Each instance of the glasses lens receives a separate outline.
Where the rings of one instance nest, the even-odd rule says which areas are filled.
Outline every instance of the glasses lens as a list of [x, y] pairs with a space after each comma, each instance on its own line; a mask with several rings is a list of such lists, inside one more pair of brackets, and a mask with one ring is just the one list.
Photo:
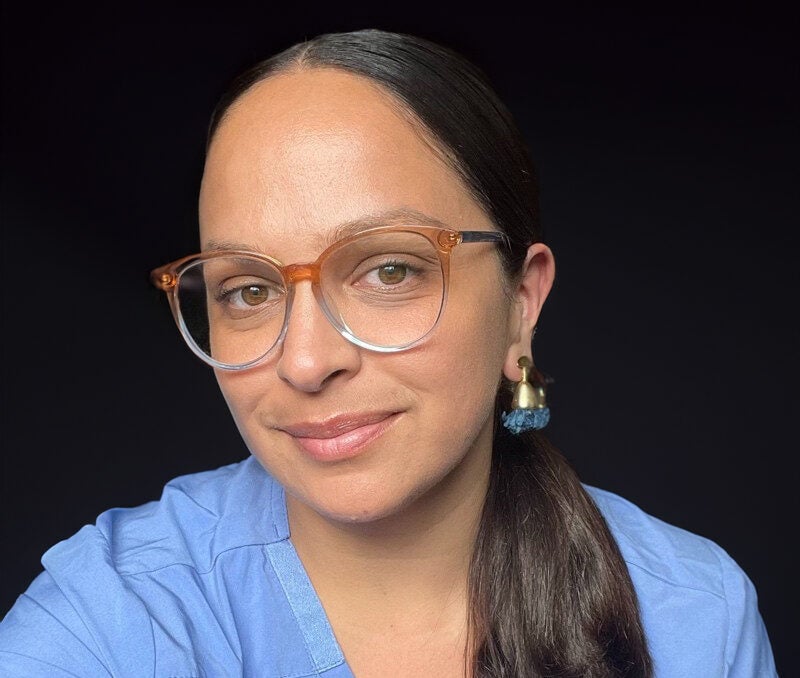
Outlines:
[[183, 271], [178, 282], [177, 300], [185, 334], [201, 353], [219, 363], [232, 366], [244, 365], [263, 356], [278, 340], [283, 324], [286, 305], [286, 288], [279, 270], [264, 261], [238, 256], [224, 256], [195, 263]]
[[372, 346], [385, 348], [402, 347], [421, 339], [435, 326], [442, 308], [444, 284], [441, 262], [435, 246], [425, 237], [413, 232], [393, 231], [365, 235], [334, 250], [324, 261], [320, 275], [322, 292], [330, 311], [345, 330], [361, 341]]

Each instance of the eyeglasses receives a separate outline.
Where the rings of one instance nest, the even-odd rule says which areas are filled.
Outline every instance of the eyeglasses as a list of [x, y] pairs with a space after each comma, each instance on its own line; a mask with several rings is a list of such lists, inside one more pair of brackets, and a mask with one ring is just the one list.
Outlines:
[[509, 243], [504, 233], [486, 231], [462, 231], [419, 225], [374, 227], [331, 244], [313, 263], [284, 265], [272, 257], [253, 252], [234, 250], [211, 251], [189, 256], [156, 269], [150, 274], [153, 284], [167, 293], [173, 315], [184, 339], [195, 354], [214, 367], [230, 370], [243, 370], [266, 360], [283, 340], [287, 329], [297, 282], [309, 281], [314, 295], [325, 316], [344, 338], [360, 347], [379, 352], [399, 352], [421, 343], [437, 326], [447, 299], [451, 251], [458, 245], [473, 243]]

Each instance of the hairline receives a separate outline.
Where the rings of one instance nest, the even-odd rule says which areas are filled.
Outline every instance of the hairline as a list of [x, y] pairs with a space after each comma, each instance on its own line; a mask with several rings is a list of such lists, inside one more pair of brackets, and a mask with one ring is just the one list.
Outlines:
[[408, 123], [419, 139], [446, 168], [454, 173], [468, 194], [493, 226], [499, 229], [487, 207], [486, 201], [477, 192], [471, 184], [462, 164], [448, 146], [442, 142], [426, 124], [418, 116], [409, 102], [375, 79], [351, 69], [337, 65], [309, 63], [306, 54], [310, 48], [310, 44], [303, 48], [302, 52], [285, 64], [276, 67], [253, 82], [230, 102], [216, 121], [206, 144], [206, 158], [214, 140], [232, 111], [242, 105], [242, 100], [259, 85], [273, 78], [291, 75], [308, 71], [333, 71], [346, 74], [357, 79], [374, 90], [401, 119]]

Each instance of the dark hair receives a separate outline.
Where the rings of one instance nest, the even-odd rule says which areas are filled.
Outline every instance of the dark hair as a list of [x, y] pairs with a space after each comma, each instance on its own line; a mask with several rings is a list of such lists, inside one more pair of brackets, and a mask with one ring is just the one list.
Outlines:
[[[559, 676], [563, 677], [650, 676], [653, 672], [633, 586], [621, 554], [601, 514], [562, 455], [539, 433], [513, 436], [497, 425], [493, 444], [492, 471], [470, 569], [470, 673], [477, 677]], [[209, 129], [208, 144], [232, 104], [252, 86], [274, 74], [296, 68], [336, 68], [368, 78], [388, 91], [412, 116], [461, 177], [475, 199], [510, 240], [510, 248], [502, 250], [504, 266], [510, 279], [518, 273], [529, 245], [541, 239], [535, 174], [524, 141], [510, 114], [479, 69], [455, 52], [420, 38], [374, 30], [324, 35], [294, 46], [258, 64], [237, 78], [215, 108]], [[498, 395], [497, 408], [509, 409], [510, 393], [503, 389]]]

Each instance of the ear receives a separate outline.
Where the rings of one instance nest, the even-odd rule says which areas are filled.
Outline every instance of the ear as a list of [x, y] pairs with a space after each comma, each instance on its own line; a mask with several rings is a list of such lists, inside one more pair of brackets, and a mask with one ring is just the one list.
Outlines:
[[504, 375], [511, 381], [519, 381], [521, 374], [517, 361], [523, 355], [532, 358], [532, 339], [542, 306], [551, 289], [555, 273], [555, 263], [551, 249], [542, 243], [534, 243], [529, 247], [519, 280], [513, 292], [513, 300], [509, 313], [508, 338], [508, 346], [503, 369]]

